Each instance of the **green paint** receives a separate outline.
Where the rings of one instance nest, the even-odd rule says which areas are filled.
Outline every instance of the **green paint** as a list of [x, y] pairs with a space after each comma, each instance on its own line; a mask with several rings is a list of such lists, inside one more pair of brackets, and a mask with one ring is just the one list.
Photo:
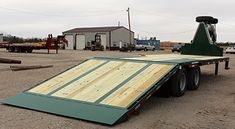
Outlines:
[[12, 97], [11, 97], [7, 99], [2, 103], [6, 104], [25, 108], [55, 114], [70, 117], [84, 120], [96, 122], [105, 124], [112, 125], [114, 124], [128, 112], [128, 110], [126, 109], [109, 108], [107, 107], [89, 104], [75, 102], [73, 101], [69, 101], [61, 99], [56, 99], [52, 97], [46, 97], [23, 93], [22, 93]]
[[206, 28], [206, 24], [204, 23], [200, 23], [194, 38], [192, 44], [185, 44], [182, 48], [182, 54], [197, 55], [202, 55], [219, 56], [223, 56], [223, 49], [219, 47], [215, 44], [213, 44], [211, 43], [208, 30]]

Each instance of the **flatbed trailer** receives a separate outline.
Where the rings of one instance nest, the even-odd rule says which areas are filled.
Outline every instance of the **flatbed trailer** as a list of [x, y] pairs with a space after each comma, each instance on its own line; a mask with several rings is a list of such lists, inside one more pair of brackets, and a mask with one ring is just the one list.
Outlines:
[[0, 43], [1, 48], [7, 48], [5, 49], [9, 51], [7, 52], [23, 52], [32, 53], [33, 50], [47, 49], [50, 50], [48, 49], [53, 49], [58, 50], [59, 47], [57, 46], [49, 46], [51, 47], [43, 46], [39, 46], [38, 43], [3, 43], [5, 44], [1, 43], [3, 44]]
[[[87, 60], [49, 79], [44, 81], [29, 89], [12, 97], [8, 98], [1, 103], [5, 104], [54, 114], [105, 124], [112, 125], [126, 120], [136, 112], [143, 104], [167, 82], [169, 82], [169, 86], [168, 89], [172, 96], [183, 96], [187, 89], [191, 90], [195, 90], [199, 87], [201, 71], [199, 66], [215, 64], [215, 74], [218, 75], [219, 62], [225, 62], [225, 70], [229, 69], [229, 58], [223, 56], [223, 50], [211, 42], [208, 30], [207, 22], [200, 22], [199, 27], [191, 45], [185, 45], [182, 49], [182, 54], [145, 55], [144, 56], [122, 57], [98, 57]], [[213, 18], [210, 17], [209, 20], [214, 22]], [[205, 20], [204, 16], [201, 20]]]
[[204, 56], [168, 54], [166, 55], [151, 55], [131, 57], [113, 58], [101, 57], [90, 59], [63, 72], [13, 97], [7, 99], [2, 103], [6, 104], [30, 109], [64, 116], [86, 120], [111, 125], [127, 119], [134, 112], [147, 100], [167, 81], [171, 79], [173, 75], [182, 69], [211, 64], [218, 64], [221, 62], [226, 62], [225, 68], [227, 69], [229, 58], [225, 57]]
[[0, 43], [0, 48], [7, 48], [5, 49], [9, 52], [16, 52], [23, 53], [27, 52], [28, 53], [32, 53], [33, 50], [47, 49], [48, 51], [48, 55], [51, 49], [57, 50], [56, 51], [56, 53], [58, 53], [58, 49], [61, 47], [57, 44], [64, 43], [62, 44], [67, 44], [67, 42], [64, 37], [65, 36], [58, 36], [57, 38], [53, 38], [51, 34], [49, 34], [46, 42], [32, 43], [10, 43], [12, 42], [8, 43]]

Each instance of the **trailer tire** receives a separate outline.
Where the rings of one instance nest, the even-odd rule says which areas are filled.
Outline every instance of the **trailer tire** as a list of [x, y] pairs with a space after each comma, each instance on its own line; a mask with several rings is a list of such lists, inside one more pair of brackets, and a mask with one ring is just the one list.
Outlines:
[[32, 53], [33, 49], [29, 49], [28, 48], [27, 53]]
[[91, 48], [91, 51], [95, 51], [95, 47], [93, 45]]
[[201, 71], [199, 65], [198, 67], [194, 67], [189, 69], [188, 72], [188, 79], [187, 77], [188, 82], [187, 89], [190, 90], [194, 90], [198, 89], [199, 85], [200, 85], [200, 81]]
[[176, 73], [175, 74], [171, 79], [170, 82], [170, 92], [172, 96], [179, 97], [183, 95], [184, 95], [185, 91], [186, 93], [187, 85], [187, 74], [185, 69], [183, 68]]
[[21, 51], [22, 53], [26, 53], [26, 49], [22, 48]]
[[105, 46], [101, 45], [100, 50], [103, 51], [104, 51], [104, 47]]
[[20, 53], [21, 52], [21, 48], [19, 47], [15, 47], [15, 52]]
[[8, 52], [14, 52], [15, 51], [15, 47], [11, 46], [8, 48]]

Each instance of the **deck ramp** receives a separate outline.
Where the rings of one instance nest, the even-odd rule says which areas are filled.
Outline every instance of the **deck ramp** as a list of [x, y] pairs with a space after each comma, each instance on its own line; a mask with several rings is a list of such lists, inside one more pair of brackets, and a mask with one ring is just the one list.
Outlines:
[[171, 76], [177, 68], [177, 64], [173, 63], [163, 63], [143, 60], [108, 58], [93, 58], [71, 68], [47, 80], [24, 92], [10, 98], [6, 99], [3, 103], [10, 105], [31, 109], [74, 118], [112, 125], [120, 121], [127, 118], [127, 113], [140, 103], [142, 99], [146, 99], [152, 92], [160, 87], [160, 84]]

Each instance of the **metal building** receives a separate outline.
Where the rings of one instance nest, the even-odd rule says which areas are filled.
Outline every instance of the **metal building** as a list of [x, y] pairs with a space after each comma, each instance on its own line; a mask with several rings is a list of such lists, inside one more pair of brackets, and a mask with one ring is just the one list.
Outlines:
[[3, 34], [0, 34], [0, 42], [3, 42]]
[[[73, 29], [63, 32], [63, 34], [68, 41], [68, 46], [66, 46], [66, 49], [82, 50], [83, 49], [89, 48], [91, 45], [91, 41], [94, 41], [95, 39], [95, 35], [97, 35], [97, 34], [101, 36], [101, 43], [104, 47], [105, 50], [112, 50], [119, 49], [119, 45], [121, 41], [123, 45], [126, 45], [130, 43], [130, 38], [133, 45], [134, 41], [134, 32], [131, 31], [131, 32], [126, 28], [122, 26], [117, 26], [115, 27], [100, 27], [82, 28], [77, 28]], [[130, 32], [131, 34], [131, 39], [130, 36]]]

